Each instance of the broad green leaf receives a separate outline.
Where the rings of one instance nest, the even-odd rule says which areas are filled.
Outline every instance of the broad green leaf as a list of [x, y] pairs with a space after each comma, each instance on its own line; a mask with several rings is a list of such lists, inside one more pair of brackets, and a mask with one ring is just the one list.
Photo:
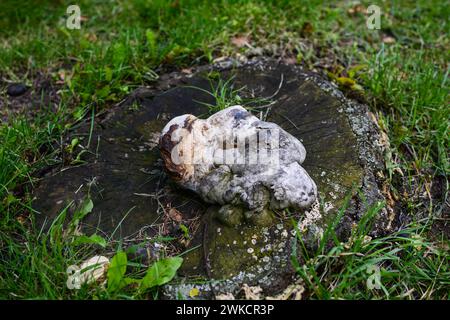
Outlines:
[[125, 284], [125, 285], [136, 284], [140, 284], [142, 280], [143, 279], [137, 279], [128, 277], [124, 277], [126, 278], [123, 278], [123, 280]]
[[148, 270], [145, 276], [142, 280], [141, 285], [141, 289], [145, 290], [153, 287], [162, 285], [172, 280], [176, 274], [176, 272], [182, 264], [183, 260], [181, 257], [172, 257], [168, 258], [162, 259], [154, 263]]
[[127, 258], [126, 253], [122, 251], [118, 251], [115, 256], [111, 259], [111, 263], [110, 263], [107, 274], [108, 280], [108, 291], [113, 292], [118, 290], [128, 283], [124, 280], [124, 276], [126, 271], [127, 263]]
[[76, 237], [72, 244], [72, 245], [77, 246], [83, 244], [96, 244], [102, 247], [106, 247], [106, 240], [102, 237], [98, 235], [95, 234], [90, 236], [83, 235]]
[[75, 212], [71, 222], [70, 221], [70, 226], [73, 230], [74, 229], [78, 226], [79, 221], [83, 219], [85, 216], [91, 212], [94, 206], [92, 201], [90, 198], [86, 198], [81, 205]]
[[79, 211], [78, 212], [77, 217], [80, 219], [84, 218], [85, 216], [91, 212], [94, 206], [92, 200], [89, 198], [83, 202], [83, 203]]

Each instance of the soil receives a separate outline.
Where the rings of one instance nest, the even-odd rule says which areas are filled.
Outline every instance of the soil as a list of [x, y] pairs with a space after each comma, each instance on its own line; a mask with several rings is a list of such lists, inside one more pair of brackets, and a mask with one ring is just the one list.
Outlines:
[[41, 73], [37, 73], [33, 78], [32, 82], [27, 86], [28, 88], [24, 93], [17, 96], [12, 96], [7, 93], [7, 89], [12, 83], [4, 80], [0, 80], [0, 122], [8, 122], [13, 117], [22, 116], [29, 119], [39, 115], [45, 112], [53, 112], [58, 109], [61, 98], [59, 92], [63, 85], [55, 83], [48, 74]]

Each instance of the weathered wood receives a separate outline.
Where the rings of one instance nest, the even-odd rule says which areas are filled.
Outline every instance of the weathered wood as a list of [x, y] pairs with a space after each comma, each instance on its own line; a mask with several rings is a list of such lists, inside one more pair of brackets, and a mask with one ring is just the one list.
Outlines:
[[[203, 276], [229, 280], [215, 284], [215, 293], [236, 291], [243, 282], [259, 284], [269, 293], [281, 288], [285, 282], [292, 281], [293, 272], [290, 266], [289, 258], [293, 236], [291, 218], [281, 213], [267, 213], [268, 227], [246, 222], [236, 213], [205, 204], [195, 195], [179, 188], [165, 176], [157, 145], [158, 134], [170, 118], [187, 113], [205, 117], [207, 110], [199, 101], [212, 103], [212, 97], [191, 86], [210, 89], [210, 85], [204, 69], [191, 76], [175, 73], [158, 83], [161, 89], [139, 89], [129, 99], [95, 127], [86, 164], [53, 172], [44, 178], [35, 192], [34, 208], [39, 211], [38, 220], [54, 219], [68, 201], [79, 201], [90, 194], [94, 203], [94, 211], [83, 220], [85, 233], [97, 228], [109, 234], [122, 222], [114, 237], [132, 236], [141, 231], [153, 236], [159, 232], [168, 208], [176, 208], [185, 220], [199, 218], [201, 224], [190, 246], [201, 245], [204, 249], [194, 250], [187, 255], [179, 274], [189, 276]], [[337, 209], [341, 207], [347, 194], [353, 195], [346, 214], [337, 228], [343, 239], [348, 236], [352, 223], [357, 221], [367, 206], [383, 199], [375, 178], [376, 171], [382, 169], [380, 153], [376, 146], [378, 135], [365, 106], [347, 100], [330, 84], [314, 75], [293, 67], [270, 62], [259, 61], [239, 68], [218, 68], [223, 78], [234, 76], [235, 88], [246, 86], [244, 91], [257, 97], [269, 97], [273, 100], [267, 120], [276, 123], [303, 143], [307, 152], [306, 159], [302, 165], [317, 184], [320, 201], [307, 211], [290, 213], [298, 221], [303, 237], [312, 248], [317, 243], [321, 234], [336, 216]], [[166, 293], [173, 296], [179, 291], [187, 294], [190, 284], [176, 286], [166, 286]], [[382, 211], [374, 233], [386, 230], [386, 212]], [[225, 215], [234, 215], [234, 224], [223, 223]], [[204, 251], [209, 253], [209, 267], [205, 270]], [[206, 284], [200, 291], [207, 297], [210, 287]], [[359, 191], [366, 197], [362, 202], [355, 191]], [[87, 128], [80, 135], [87, 141]]]

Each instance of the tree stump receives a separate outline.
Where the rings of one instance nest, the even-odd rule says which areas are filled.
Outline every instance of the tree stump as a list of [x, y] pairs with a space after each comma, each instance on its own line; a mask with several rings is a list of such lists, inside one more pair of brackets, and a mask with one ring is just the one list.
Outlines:
[[[291, 65], [285, 65], [269, 60], [255, 60], [243, 65], [230, 61], [220, 65], [200, 67], [191, 74], [175, 73], [163, 76], [153, 88], [140, 88], [95, 124], [90, 140], [89, 151], [83, 155], [84, 163], [55, 169], [45, 175], [35, 191], [34, 208], [38, 211], [37, 220], [39, 224], [52, 221], [70, 201], [75, 201], [69, 212], [89, 194], [94, 204], [94, 210], [83, 221], [83, 233], [100, 232], [119, 238], [132, 239], [140, 236], [153, 237], [163, 234], [173, 234], [181, 224], [189, 226], [189, 243], [179, 275], [185, 277], [181, 282], [167, 285], [164, 290], [167, 297], [176, 297], [180, 294], [186, 297], [193, 285], [200, 289], [200, 296], [205, 298], [222, 293], [237, 293], [244, 283], [261, 286], [264, 294], [275, 294], [294, 281], [295, 275], [290, 260], [297, 229], [309, 249], [316, 247], [330, 224], [336, 223], [335, 229], [343, 242], [349, 237], [352, 225], [357, 222], [370, 206], [384, 200], [376, 173], [384, 169], [379, 142], [380, 137], [365, 105], [346, 99], [335, 86], [316, 75]], [[214, 98], [199, 89], [211, 90], [211, 76], [226, 79], [233, 77], [234, 88], [246, 87], [242, 90], [243, 98], [270, 97], [271, 104], [266, 120], [276, 123], [304, 143], [307, 154], [303, 166], [317, 184], [320, 199], [310, 208], [302, 212], [275, 212], [275, 218], [265, 225], [246, 223], [230, 226], [217, 219], [218, 207], [203, 203], [196, 195], [179, 188], [165, 175], [157, 144], [161, 129], [173, 117], [188, 113], [206, 117], [208, 109], [202, 102], [214, 104]], [[379, 212], [373, 231], [375, 235], [388, 231], [392, 222], [385, 208]], [[89, 139], [89, 124], [68, 139], [78, 137], [85, 148]], [[195, 285], [189, 280], [200, 278], [210, 280], [209, 284]], [[345, 214], [337, 220], [339, 209], [344, 206]]]

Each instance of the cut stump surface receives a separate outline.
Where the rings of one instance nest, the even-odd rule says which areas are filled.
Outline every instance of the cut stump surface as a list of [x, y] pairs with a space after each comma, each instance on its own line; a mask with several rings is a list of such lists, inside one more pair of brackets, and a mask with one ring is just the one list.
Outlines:
[[[295, 236], [293, 221], [297, 222], [302, 237], [310, 248], [314, 248], [329, 224], [334, 222], [339, 208], [346, 206], [345, 214], [335, 227], [343, 241], [349, 236], [353, 224], [359, 220], [368, 207], [384, 199], [378, 187], [377, 172], [383, 170], [381, 152], [378, 146], [379, 135], [366, 106], [347, 99], [330, 83], [297, 67], [280, 64], [269, 60], [258, 60], [239, 66], [231, 61], [220, 66], [201, 67], [192, 74], [173, 73], [165, 76], [152, 89], [140, 88], [100, 121], [96, 122], [90, 140], [89, 152], [83, 154], [84, 163], [55, 169], [44, 176], [35, 192], [34, 208], [39, 212], [37, 219], [40, 224], [55, 218], [68, 203], [78, 204], [90, 194], [95, 209], [82, 221], [84, 233], [102, 232], [116, 238], [151, 237], [170, 232], [167, 219], [174, 225], [190, 223], [197, 226], [186, 249], [193, 249], [183, 256], [184, 262], [178, 274], [187, 277], [179, 284], [165, 286], [165, 294], [171, 298], [181, 294], [186, 297], [193, 286], [199, 288], [201, 298], [222, 293], [237, 293], [244, 283], [261, 286], [265, 295], [275, 294], [294, 281], [295, 274], [291, 266], [290, 257]], [[214, 103], [214, 98], [195, 87], [211, 90], [209, 75], [212, 69], [224, 79], [233, 78], [235, 88], [245, 87], [242, 91], [243, 97], [270, 97], [271, 105], [266, 120], [276, 123], [301, 141], [307, 150], [306, 160], [302, 165], [317, 184], [320, 200], [305, 212], [277, 212], [267, 226], [243, 222], [237, 226], [228, 226], [216, 219], [218, 208], [204, 203], [194, 194], [178, 188], [165, 174], [157, 145], [160, 131], [169, 120], [176, 116], [189, 113], [199, 116], [207, 116], [208, 110], [201, 102]], [[382, 208], [373, 231], [375, 235], [389, 230], [391, 222], [387, 210]], [[78, 137], [85, 148], [89, 139], [89, 124], [68, 139]], [[204, 285], [192, 284], [189, 279], [213, 279]]]

